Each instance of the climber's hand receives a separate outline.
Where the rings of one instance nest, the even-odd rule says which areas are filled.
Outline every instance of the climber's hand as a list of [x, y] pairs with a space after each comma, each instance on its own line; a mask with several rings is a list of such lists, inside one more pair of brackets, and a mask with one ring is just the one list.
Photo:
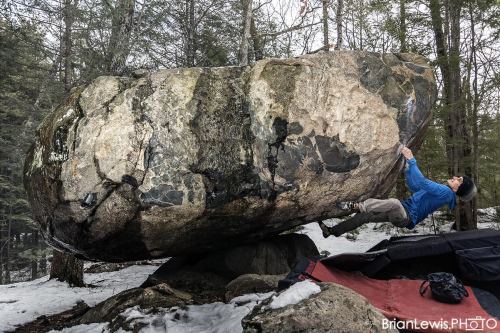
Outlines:
[[406, 159], [406, 160], [410, 160], [411, 159], [414, 157], [412, 151], [408, 148], [406, 146], [402, 148], [401, 152]]

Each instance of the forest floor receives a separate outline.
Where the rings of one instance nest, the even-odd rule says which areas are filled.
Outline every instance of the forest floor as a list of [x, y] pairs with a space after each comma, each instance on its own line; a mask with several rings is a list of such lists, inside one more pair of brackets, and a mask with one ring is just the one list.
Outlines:
[[[162, 259], [124, 267], [111, 271], [91, 273], [99, 270], [99, 265], [91, 263], [86, 264], [85, 283], [90, 287], [82, 288], [71, 288], [65, 283], [53, 280], [49, 280], [47, 276], [31, 281], [0, 286], [0, 332], [14, 331], [19, 332], [36, 332], [47, 331], [47, 327], [56, 328], [64, 327], [64, 321], [79, 315], [98, 303], [124, 290], [137, 287], [166, 260]], [[266, 294], [250, 294], [238, 297], [227, 303], [218, 302], [200, 305], [191, 305], [183, 309], [167, 309], [163, 312], [152, 314], [143, 309], [135, 307], [128, 309], [121, 314], [126, 320], [144, 322], [143, 332], [241, 332], [241, 319], [261, 300], [268, 297], [273, 293]], [[314, 242], [321, 253], [331, 255], [349, 252], [364, 252], [384, 239], [403, 234], [431, 234], [435, 232], [450, 232], [452, 224], [443, 214], [435, 213], [435, 225], [429, 217], [413, 230], [405, 230], [392, 227], [386, 223], [369, 224], [338, 238], [333, 237], [323, 238], [317, 223], [309, 223], [297, 232], [308, 235]], [[495, 207], [480, 211], [478, 228], [500, 229], [500, 224]], [[107, 323], [96, 323], [88, 325], [79, 325], [52, 332], [78, 333], [83, 332], [108, 332]], [[332, 219], [325, 223], [335, 223], [339, 220]], [[105, 264], [100, 264], [105, 270]]]

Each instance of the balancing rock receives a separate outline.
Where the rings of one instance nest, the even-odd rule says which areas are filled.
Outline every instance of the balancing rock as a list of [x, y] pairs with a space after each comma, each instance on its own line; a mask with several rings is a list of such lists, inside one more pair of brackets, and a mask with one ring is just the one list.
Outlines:
[[336, 51], [313, 54], [291, 59], [266, 59], [246, 67], [192, 68], [167, 69], [125, 77], [101, 76], [85, 87], [75, 88], [67, 99], [43, 121], [25, 161], [24, 180], [34, 218], [39, 224], [47, 242], [60, 249], [70, 251], [83, 258], [115, 262], [199, 253], [275, 235], [301, 224], [342, 215], [335, 207], [335, 201], [385, 196], [390, 190], [405, 162], [399, 152], [401, 143], [417, 149], [431, 116], [431, 109], [436, 97], [436, 85], [433, 72], [423, 57], [412, 54], [382, 54], [359, 51]]

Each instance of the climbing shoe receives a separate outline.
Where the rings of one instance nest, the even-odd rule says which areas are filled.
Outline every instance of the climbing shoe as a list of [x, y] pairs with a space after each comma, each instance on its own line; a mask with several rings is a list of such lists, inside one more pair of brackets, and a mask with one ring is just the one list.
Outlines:
[[349, 201], [345, 201], [341, 202], [337, 202], [336, 204], [336, 207], [341, 210], [348, 211], [359, 211], [358, 204], [357, 202]]
[[325, 225], [322, 221], [319, 221], [317, 222], [320, 227], [320, 228], [322, 231], [323, 236], [324, 238], [328, 238], [330, 236], [329, 227]]
[[366, 223], [369, 223], [373, 217], [373, 214], [367, 213], [357, 213], [352, 217], [332, 227], [328, 228], [329, 234], [338, 237], [361, 226]]

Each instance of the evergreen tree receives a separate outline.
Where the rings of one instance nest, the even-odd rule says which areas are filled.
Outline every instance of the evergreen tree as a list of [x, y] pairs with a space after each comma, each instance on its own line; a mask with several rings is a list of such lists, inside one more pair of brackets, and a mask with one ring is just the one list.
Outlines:
[[[0, 265], [1, 269], [0, 282], [9, 283], [11, 279], [10, 273], [37, 262], [46, 255], [46, 251], [42, 248], [29, 257], [26, 252], [32, 247], [39, 247], [38, 237], [34, 237], [37, 228], [32, 220], [30, 211], [22, 181], [22, 172], [25, 153], [33, 140], [34, 124], [38, 124], [50, 107], [50, 101], [40, 94], [41, 89], [46, 81], [46, 76], [50, 68], [50, 64], [47, 60], [43, 51], [38, 46], [43, 43], [43, 36], [34, 25], [24, 22], [16, 24], [0, 19], [0, 118], [2, 125], [0, 129], [0, 246]], [[34, 105], [40, 106], [35, 109]]]

